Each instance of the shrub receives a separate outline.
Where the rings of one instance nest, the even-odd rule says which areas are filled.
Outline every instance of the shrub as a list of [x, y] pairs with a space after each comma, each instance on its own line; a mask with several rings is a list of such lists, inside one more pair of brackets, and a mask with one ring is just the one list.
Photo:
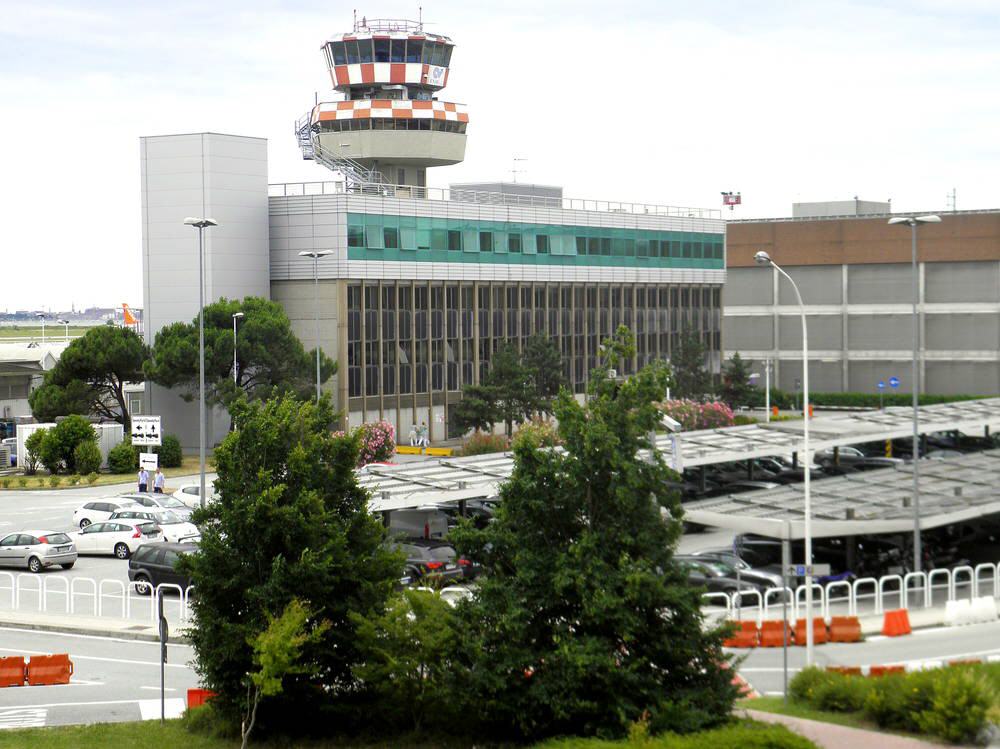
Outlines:
[[5, 477], [0, 480], [0, 485], [5, 489], [9, 488], [11, 484], [12, 479], [9, 477]]
[[77, 446], [87, 441], [96, 441], [97, 434], [87, 419], [81, 415], [75, 414], [65, 418], [54, 427], [46, 431], [46, 435], [42, 441], [40, 457], [41, 461], [51, 473], [55, 473], [64, 468], [68, 471], [75, 470], [74, 457]]
[[930, 708], [919, 713], [917, 722], [922, 731], [939, 736], [953, 743], [972, 742], [985, 724], [987, 714], [997, 697], [991, 686], [983, 676], [968, 668], [943, 669], [934, 686]]
[[512, 445], [516, 446], [526, 439], [532, 439], [536, 447], [554, 447], [563, 444], [553, 423], [539, 418], [535, 418], [520, 427], [512, 440]]
[[907, 710], [908, 689], [904, 682], [908, 681], [907, 676], [899, 674], [890, 674], [874, 680], [866, 696], [863, 708], [866, 715], [882, 728], [904, 729], [913, 725]]
[[[96, 440], [87, 440], [77, 445], [73, 453], [73, 462], [75, 470], [79, 473], [90, 473], [95, 472], [100, 469], [102, 458]], [[73, 483], [79, 483], [79, 476], [76, 476], [76, 482]]]
[[85, 478], [86, 482], [90, 485], [92, 485], [99, 479], [99, 473], [93, 472], [88, 474]]
[[803, 669], [790, 680], [789, 687], [789, 695], [793, 701], [812, 704], [815, 698], [816, 689], [830, 681], [832, 674], [818, 667], [811, 666]]
[[43, 477], [38, 477], [36, 482], [36, 486], [40, 488], [45, 486], [46, 484], [46, 479]]
[[783, 726], [750, 721], [742, 721], [720, 728], [682, 736], [669, 734], [650, 739], [626, 743], [590, 738], [566, 738], [549, 741], [536, 745], [536, 749], [632, 749], [636, 747], [647, 747], [656, 749], [815, 749], [815, 745], [807, 739], [793, 733]]
[[749, 425], [758, 423], [758, 419], [754, 417], [743, 414], [734, 414], [733, 425], [736, 426]]
[[813, 703], [818, 709], [833, 712], [857, 712], [862, 709], [872, 680], [859, 676], [832, 673], [829, 680], [816, 685]]
[[28, 475], [34, 475], [37, 471], [38, 466], [41, 461], [41, 450], [47, 429], [34, 430], [24, 441], [26, 454], [25, 461], [25, 473]]
[[734, 412], [725, 403], [719, 402], [700, 403], [695, 401], [683, 399], [664, 402], [660, 407], [663, 412], [680, 423], [684, 431], [718, 428], [734, 425]]
[[508, 440], [502, 435], [496, 435], [483, 432], [471, 434], [464, 442], [462, 448], [462, 455], [468, 456], [502, 452], [508, 449]]
[[108, 456], [108, 466], [111, 473], [120, 474], [129, 473], [138, 468], [138, 456], [136, 451], [131, 444], [130, 440], [127, 439], [110, 450]]
[[55, 474], [49, 476], [48, 482], [49, 486], [54, 488], [59, 486], [62, 482], [62, 478]]
[[67, 483], [71, 486], [78, 486], [81, 480], [81, 476], [77, 474], [73, 474], [67, 478]]
[[18, 477], [17, 481], [18, 485], [22, 488], [26, 487], [28, 483], [28, 479], [26, 477], [22, 476]]
[[359, 460], [359, 467], [374, 462], [385, 462], [391, 460], [395, 452], [395, 430], [393, 424], [383, 420], [378, 422], [361, 424], [357, 429], [360, 440]]
[[159, 464], [161, 468], [172, 468], [181, 467], [183, 460], [183, 456], [180, 442], [177, 436], [170, 434], [162, 436], [162, 444], [152, 448], [152, 451], [159, 455]]

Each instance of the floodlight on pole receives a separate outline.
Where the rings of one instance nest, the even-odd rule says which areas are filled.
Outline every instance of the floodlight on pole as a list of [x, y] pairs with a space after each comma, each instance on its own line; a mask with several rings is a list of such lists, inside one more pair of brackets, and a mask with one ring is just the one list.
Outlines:
[[813, 663], [813, 652], [814, 640], [812, 608], [813, 586], [811, 520], [811, 489], [810, 485], [812, 456], [810, 450], [809, 423], [808, 341], [807, 332], [807, 319], [804, 305], [797, 285], [788, 273], [780, 266], [772, 260], [766, 251], [758, 251], [755, 255], [755, 262], [762, 266], [770, 266], [792, 284], [800, 310], [802, 327], [803, 391], [803, 414], [804, 418], [803, 441], [804, 483], [804, 533], [805, 557], [803, 561], [805, 566], [806, 608], [806, 662], [810, 667]]
[[206, 446], [205, 421], [205, 366], [204, 343], [204, 247], [203, 233], [205, 228], [217, 226], [217, 222], [211, 218], [186, 217], [182, 223], [198, 229], [199, 302], [199, 313], [198, 317], [199, 333], [199, 452], [200, 474], [200, 504], [203, 509], [205, 505], [205, 489], [206, 483], [205, 472], [205, 450]]
[[68, 329], [69, 321], [61, 318], [57, 320], [57, 323], [64, 325], [64, 338], [68, 341]]
[[36, 317], [41, 320], [42, 328], [42, 343], [44, 344], [46, 340], [45, 335], [45, 323], [46, 317], [44, 313], [36, 313]]
[[233, 324], [234, 346], [233, 369], [233, 377], [234, 385], [238, 385], [238, 370], [237, 347], [237, 321], [245, 316], [243, 312], [237, 312], [232, 314]]
[[314, 294], [316, 349], [316, 394], [317, 404], [321, 396], [320, 344], [319, 301], [318, 272], [318, 261], [323, 258], [332, 254], [333, 250], [315, 250], [313, 251], [302, 251], [297, 254], [302, 257], [309, 257], [313, 259], [314, 271]]
[[912, 408], [912, 458], [913, 498], [911, 504], [913, 511], [913, 572], [918, 573], [922, 571], [922, 548], [920, 516], [920, 497], [919, 464], [920, 451], [919, 430], [920, 353], [919, 306], [919, 273], [917, 249], [917, 229], [920, 224], [941, 223], [941, 218], [936, 215], [922, 215], [920, 216], [899, 216], [889, 219], [888, 225], [908, 225], [911, 229], [912, 331], [912, 343], [913, 353], [911, 374]]

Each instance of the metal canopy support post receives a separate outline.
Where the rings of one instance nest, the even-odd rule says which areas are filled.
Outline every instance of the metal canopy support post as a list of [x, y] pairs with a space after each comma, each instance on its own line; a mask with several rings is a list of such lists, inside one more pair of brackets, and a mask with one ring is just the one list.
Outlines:
[[912, 290], [913, 354], [911, 382], [912, 397], [913, 441], [912, 457], [913, 473], [913, 517], [914, 523], [913, 538], [914, 554], [913, 571], [919, 573], [922, 569], [922, 547], [920, 519], [919, 466], [920, 449], [918, 400], [919, 396], [919, 316], [918, 312], [919, 292], [917, 250], [917, 227], [918, 223], [915, 219], [911, 224], [912, 270]]
[[787, 602], [788, 594], [788, 570], [791, 564], [790, 538], [790, 522], [786, 521], [781, 545], [782, 563], [782, 608], [783, 630], [783, 694], [785, 703], [788, 703], [788, 652], [787, 648], [788, 632]]

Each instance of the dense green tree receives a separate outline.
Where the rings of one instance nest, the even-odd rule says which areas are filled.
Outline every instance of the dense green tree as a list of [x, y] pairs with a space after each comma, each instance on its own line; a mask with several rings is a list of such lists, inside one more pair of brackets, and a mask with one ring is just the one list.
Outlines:
[[368, 494], [358, 485], [355, 472], [358, 452], [357, 437], [330, 432], [335, 416], [326, 397], [319, 404], [286, 395], [266, 401], [236, 400], [231, 406], [237, 427], [215, 451], [218, 475], [215, 486], [219, 499], [194, 515], [203, 532], [198, 551], [181, 562], [191, 574], [198, 594], [193, 598], [194, 624], [191, 634], [202, 684], [220, 694], [213, 702], [222, 713], [238, 723], [246, 700], [247, 674], [253, 671], [253, 640], [295, 597], [307, 606], [315, 620], [331, 622], [317, 642], [302, 643], [301, 659], [319, 666], [314, 674], [295, 674], [285, 677], [282, 693], [262, 703], [257, 721], [262, 729], [289, 730], [323, 721], [317, 712], [344, 702], [359, 689], [353, 670], [360, 658], [351, 612], [367, 617], [380, 614], [402, 570], [402, 560], [385, 548], [383, 525], [368, 512]]
[[455, 427], [464, 433], [470, 430], [478, 431], [492, 431], [494, 425], [498, 419], [497, 408], [497, 395], [492, 387], [481, 385], [469, 385], [462, 390], [462, 399], [450, 407], [450, 415]]
[[532, 373], [522, 360], [514, 343], [506, 342], [493, 355], [489, 371], [484, 379], [483, 384], [495, 394], [496, 420], [504, 423], [506, 436], [511, 436], [514, 423], [521, 423], [537, 410], [541, 400], [536, 392]]
[[485, 574], [472, 602], [458, 608], [459, 656], [468, 671], [456, 676], [491, 735], [509, 735], [530, 739], [563, 734], [624, 734], [629, 724], [647, 714], [653, 730], [692, 730], [728, 720], [735, 695], [721, 646], [722, 632], [704, 627], [699, 590], [691, 587], [672, 555], [681, 531], [682, 512], [675, 489], [677, 477], [657, 455], [653, 460], [638, 458], [660, 421], [657, 407], [670, 377], [664, 364], [652, 364], [623, 382], [610, 379], [607, 371], [633, 352], [629, 331], [621, 330], [590, 379], [588, 403], [581, 405], [564, 389], [556, 399], [554, 410], [564, 450], [540, 450], [527, 438], [516, 443], [514, 473], [502, 487], [496, 520], [480, 531], [465, 527], [451, 533], [460, 551], [483, 562]]
[[[61, 469], [73, 474], [76, 470], [76, 457], [75, 452], [78, 446], [86, 442], [92, 442], [96, 445], [97, 433], [87, 419], [80, 415], [71, 415], [61, 420], [55, 427], [44, 430], [45, 434], [41, 444], [40, 458], [43, 465], [52, 473], [58, 473]], [[98, 468], [101, 463], [98, 458]]]
[[568, 385], [563, 373], [562, 356], [554, 340], [541, 334], [533, 334], [525, 343], [522, 358], [523, 364], [529, 371], [534, 388], [539, 412], [551, 415], [552, 401], [562, 388]]
[[[291, 392], [306, 398], [315, 392], [315, 349], [308, 353], [293, 332], [288, 316], [278, 303], [258, 297], [248, 297], [242, 300], [222, 299], [205, 307], [205, 359], [206, 401], [211, 404], [228, 404], [242, 393], [251, 399], [265, 399], [280, 393]], [[146, 378], [164, 387], [177, 388], [184, 400], [192, 400], [198, 396], [199, 369], [198, 316], [190, 323], [177, 322], [164, 328], [156, 334], [151, 357], [145, 368]], [[321, 352], [321, 382], [325, 382], [337, 371], [336, 363]], [[237, 366], [235, 383], [233, 376], [233, 315], [241, 311], [245, 316], [238, 322], [236, 342]]]
[[720, 391], [721, 399], [733, 408], [750, 405], [756, 398], [755, 394], [756, 389], [750, 382], [750, 368], [740, 355], [739, 352], [735, 352], [730, 359], [726, 361], [723, 367], [722, 380]]
[[143, 378], [143, 366], [149, 357], [148, 348], [137, 333], [131, 329], [114, 326], [93, 327], [81, 337], [72, 341], [62, 354], [53, 369], [46, 373], [43, 385], [28, 396], [33, 415], [40, 420], [50, 420], [57, 416], [73, 413], [91, 413], [122, 424], [126, 433], [130, 433], [130, 420], [124, 388], [127, 382], [141, 382]]
[[673, 375], [674, 386], [671, 391], [671, 396], [675, 398], [688, 398], [700, 401], [706, 394], [712, 393], [713, 388], [711, 375], [706, 368], [706, 350], [699, 333], [693, 330], [687, 330], [681, 336], [679, 346], [669, 358]]

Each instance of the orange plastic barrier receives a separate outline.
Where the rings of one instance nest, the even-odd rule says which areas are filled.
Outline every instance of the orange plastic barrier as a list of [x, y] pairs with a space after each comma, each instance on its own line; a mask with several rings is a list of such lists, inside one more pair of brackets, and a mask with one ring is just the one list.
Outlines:
[[910, 634], [912, 632], [908, 617], [908, 611], [905, 609], [899, 609], [885, 612], [882, 633], [883, 635], [892, 637]]
[[855, 666], [827, 666], [825, 671], [849, 675], [853, 675], [858, 676], [862, 675], [861, 667]]
[[25, 658], [22, 656], [12, 656], [10, 657], [0, 657], [0, 687], [19, 686], [23, 686], [26, 679], [26, 673]]
[[977, 658], [973, 658], [969, 659], [958, 659], [949, 661], [948, 664], [950, 666], [957, 666], [978, 665], [982, 663], [982, 660]]
[[211, 698], [217, 695], [215, 692], [211, 690], [198, 688], [190, 688], [187, 692], [187, 697], [188, 709], [198, 707], [206, 703]]
[[735, 627], [733, 634], [723, 642], [724, 647], [737, 648], [753, 648], [758, 645], [759, 637], [759, 631], [755, 622], [751, 621], [730, 621], [729, 624]]
[[[767, 620], [762, 622], [760, 633], [760, 645], [763, 647], [781, 647], [783, 643], [783, 623], [780, 621]], [[789, 626], [784, 639], [789, 643], [791, 642], [792, 632], [793, 627]]]
[[[815, 617], [813, 620], [813, 636], [814, 644], [825, 644], [828, 640], [828, 634], [825, 620], [821, 617]], [[794, 635], [796, 645], [805, 646], [807, 641], [806, 619], [798, 619], [795, 624]]]
[[860, 642], [862, 638], [860, 622], [857, 616], [835, 616], [831, 618], [829, 630], [829, 642]]
[[869, 677], [880, 677], [888, 674], [901, 673], [905, 673], [905, 667], [901, 665], [890, 666], [872, 665], [869, 669]]
[[35, 655], [31, 656], [27, 666], [27, 683], [32, 686], [41, 685], [68, 684], [73, 671], [73, 665], [69, 658], [68, 654], [58, 654], [54, 655]]

